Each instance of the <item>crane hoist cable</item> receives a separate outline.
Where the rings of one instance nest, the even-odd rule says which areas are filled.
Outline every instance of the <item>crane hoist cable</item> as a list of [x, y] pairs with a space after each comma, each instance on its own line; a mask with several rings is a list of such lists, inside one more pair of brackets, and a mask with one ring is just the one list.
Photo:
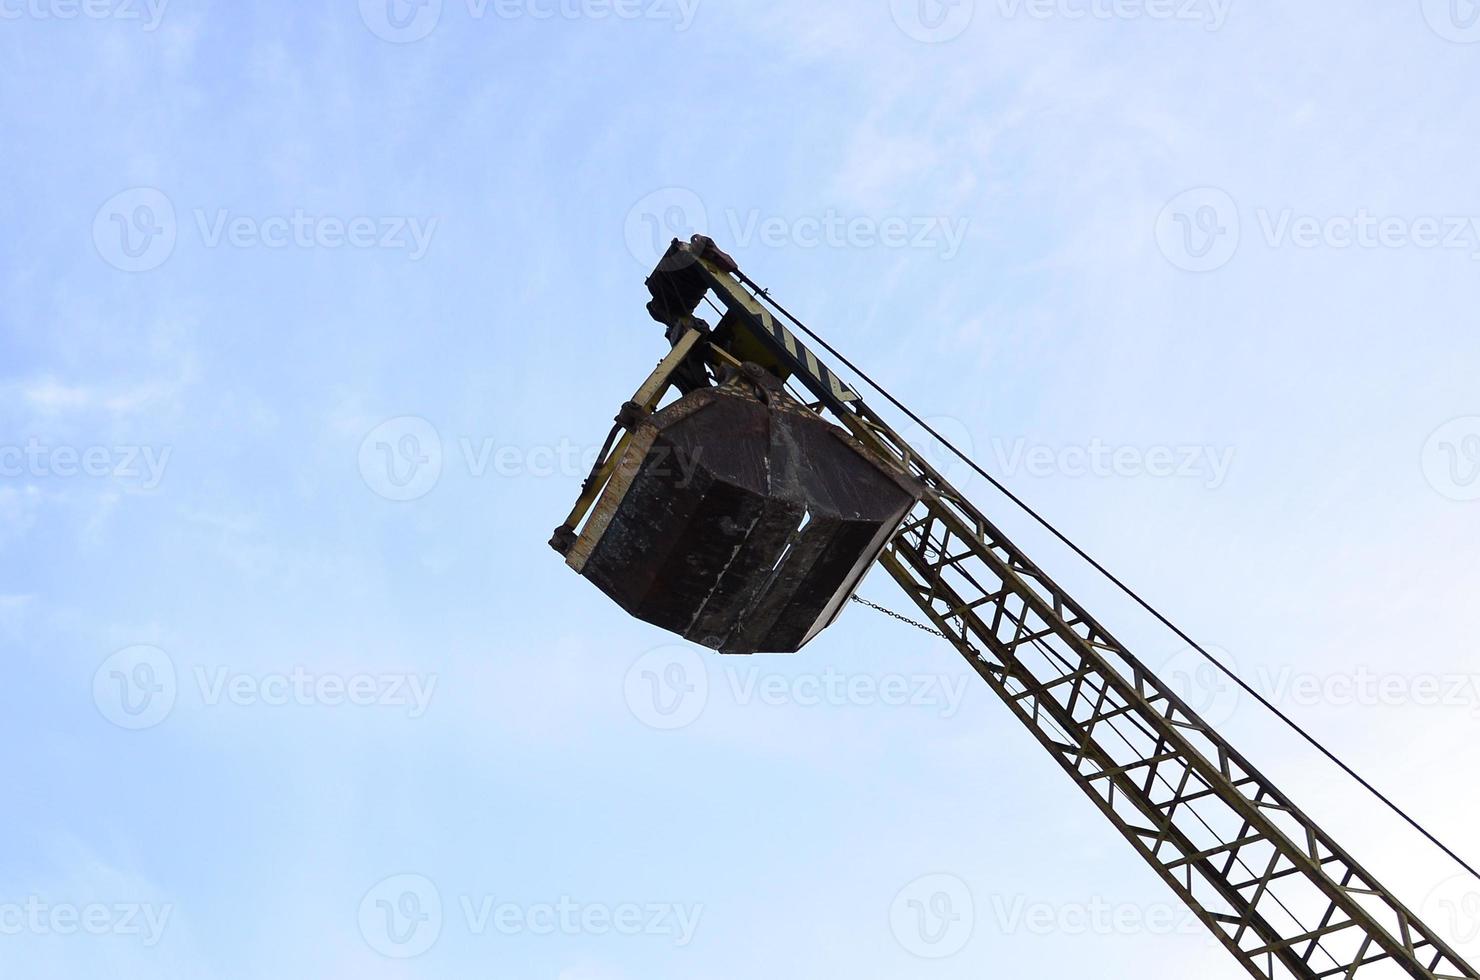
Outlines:
[[736, 271], [739, 280], [756, 295], [763, 298], [797, 328], [988, 482], [1026, 515], [1046, 530], [1115, 587], [1187, 644], [1199, 655], [1260, 704], [1478, 881], [1480, 871], [1336, 754], [1295, 720], [1216, 657], [1152, 604], [1070, 538], [1054, 524], [935, 429], [821, 336], [809, 328], [743, 272]]

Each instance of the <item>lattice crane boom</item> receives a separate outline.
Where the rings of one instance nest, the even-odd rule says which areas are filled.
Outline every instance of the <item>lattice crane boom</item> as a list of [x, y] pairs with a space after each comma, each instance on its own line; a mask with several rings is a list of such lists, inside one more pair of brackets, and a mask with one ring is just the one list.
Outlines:
[[[1270, 980], [1399, 977], [1480, 980], [1475, 969], [1366, 870], [1030, 559], [785, 326], [769, 302], [707, 238], [690, 243], [674, 242], [650, 281], [652, 315], [666, 324], [675, 350], [638, 394], [634, 412], [648, 412], [691, 358], [733, 363], [761, 346], [782, 374], [805, 387], [816, 401], [808, 407], [844, 426], [863, 445], [918, 481], [925, 490], [877, 560], [1128, 842], [1253, 976]], [[624, 447], [618, 443], [597, 470], [554, 544], [569, 551], [579, 522], [617, 469]], [[716, 303], [723, 329], [713, 332], [694, 315], [701, 300]]]

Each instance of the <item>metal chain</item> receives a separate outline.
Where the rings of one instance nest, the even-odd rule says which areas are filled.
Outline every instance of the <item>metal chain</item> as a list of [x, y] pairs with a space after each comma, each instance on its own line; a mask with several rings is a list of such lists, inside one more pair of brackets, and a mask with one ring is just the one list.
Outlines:
[[931, 626], [916, 621], [876, 603], [862, 598], [855, 594], [851, 596], [851, 600], [885, 614], [895, 619], [938, 637], [949, 639], [945, 633]]

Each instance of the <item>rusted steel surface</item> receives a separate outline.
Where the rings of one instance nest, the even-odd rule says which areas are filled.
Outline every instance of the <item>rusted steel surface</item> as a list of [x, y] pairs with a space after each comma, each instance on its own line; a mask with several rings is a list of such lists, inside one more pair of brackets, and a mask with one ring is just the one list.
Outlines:
[[724, 653], [795, 652], [830, 623], [909, 508], [920, 498], [918, 484], [865, 450], [850, 435], [794, 402], [771, 379], [752, 367], [746, 379], [692, 393], [642, 422], [570, 557], [570, 563], [632, 615]]

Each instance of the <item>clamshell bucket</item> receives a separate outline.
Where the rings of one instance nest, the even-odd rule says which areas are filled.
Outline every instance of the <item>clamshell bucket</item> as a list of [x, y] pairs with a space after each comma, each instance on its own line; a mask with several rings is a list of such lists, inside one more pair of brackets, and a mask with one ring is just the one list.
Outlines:
[[745, 374], [724, 385], [695, 391], [640, 423], [584, 530], [567, 553], [567, 562], [634, 616], [724, 653], [794, 653], [831, 623], [922, 491], [916, 481], [882, 461], [845, 432], [793, 401], [773, 378], [749, 364]]

